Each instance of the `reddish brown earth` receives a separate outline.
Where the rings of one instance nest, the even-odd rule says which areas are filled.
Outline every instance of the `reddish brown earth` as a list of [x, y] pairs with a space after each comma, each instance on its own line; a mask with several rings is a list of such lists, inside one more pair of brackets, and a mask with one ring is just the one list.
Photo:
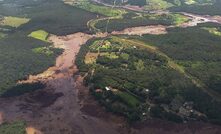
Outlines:
[[161, 25], [152, 25], [150, 26], [143, 26], [137, 27], [127, 28], [121, 31], [114, 31], [113, 30], [112, 35], [123, 35], [121, 34], [130, 35], [141, 35], [139, 36], [146, 34], [154, 34], [152, 35], [166, 34], [167, 32], [166, 28], [168, 27]]

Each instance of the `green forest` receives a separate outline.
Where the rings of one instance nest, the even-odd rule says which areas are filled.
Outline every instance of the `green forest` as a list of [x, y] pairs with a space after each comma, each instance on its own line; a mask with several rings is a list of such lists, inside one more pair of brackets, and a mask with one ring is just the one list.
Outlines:
[[[50, 43], [46, 42], [47, 36], [39, 38], [29, 37], [29, 34], [35, 36], [35, 37], [40, 35], [33, 31], [45, 31], [51, 34], [62, 35], [79, 31], [89, 31], [87, 27], [87, 21], [91, 19], [96, 17], [96, 15], [80, 9], [74, 8], [70, 6], [65, 5], [59, 1], [44, 0], [40, 0], [36, 2], [32, 1], [28, 2], [25, 0], [19, 2], [25, 6], [32, 7], [34, 8], [25, 8], [18, 6], [14, 5], [15, 7], [8, 7], [0, 4], [0, 17], [4, 23], [0, 23], [0, 62], [3, 64], [0, 64], [0, 75], [2, 76], [0, 80], [0, 95], [6, 96], [10, 96], [9, 93], [16, 94], [21, 94], [22, 90], [23, 85], [16, 85], [17, 81], [25, 79], [31, 74], [37, 74], [45, 70], [49, 67], [55, 65], [55, 58], [62, 53], [62, 50], [50, 47], [51, 45]], [[9, 6], [15, 1], [10, 0], [4, 3]], [[33, 91], [36, 87], [37, 89], [43, 85], [38, 85], [33, 85]], [[30, 88], [24, 88], [24, 92], [31, 92], [32, 90], [27, 90]], [[44, 5], [39, 7], [35, 5], [44, 2]], [[12, 92], [7, 92], [13, 89], [18, 89], [18, 91]], [[24, 20], [23, 17], [28, 18], [28, 21]], [[78, 21], [74, 20], [78, 17]], [[8, 95], [3, 95], [4, 92]], [[10, 11], [6, 11], [10, 8]], [[12, 17], [6, 17], [8, 16], [14, 16]], [[31, 85], [27, 85], [28, 87]]]
[[203, 28], [208, 27], [212, 28], [216, 26], [220, 30], [221, 26], [214, 24], [208, 23], [206, 24], [202, 24], [196, 27], [188, 28], [184, 28], [186, 29], [181, 28], [169, 29], [169, 33], [165, 35], [154, 36], [150, 35], [146, 35], [140, 38], [144, 41], [152, 44], [156, 46], [163, 52], [173, 59], [179, 64], [184, 67], [185, 70], [199, 79], [205, 83], [209, 88], [218, 92], [221, 88], [220, 85], [221, 81], [220, 72], [221, 72], [220, 67], [221, 48], [220, 46], [221, 36], [212, 34]]
[[[161, 118], [177, 122], [182, 122], [186, 120], [198, 120], [207, 121], [220, 124], [221, 116], [217, 113], [221, 112], [221, 105], [220, 100], [214, 100], [213, 98], [220, 98], [220, 72], [220, 54], [221, 48], [219, 44], [221, 37], [211, 33], [204, 29], [216, 27], [220, 29], [216, 24], [208, 23], [194, 27], [186, 28], [174, 28], [168, 29], [168, 34], [160, 35], [129, 36], [115, 37], [115, 36], [104, 39], [98, 39], [92, 40], [82, 47], [76, 62], [80, 70], [83, 74], [88, 73], [85, 81], [101, 104], [105, 106], [109, 110], [115, 113], [126, 116], [130, 121], [139, 120], [144, 120], [151, 117]], [[214, 93], [213, 95], [205, 93], [205, 87], [208, 92]], [[138, 38], [141, 42], [137, 41]]]

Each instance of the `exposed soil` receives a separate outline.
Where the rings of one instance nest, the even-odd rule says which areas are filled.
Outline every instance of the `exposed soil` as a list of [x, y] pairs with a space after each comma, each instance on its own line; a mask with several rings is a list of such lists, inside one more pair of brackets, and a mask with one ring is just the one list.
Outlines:
[[211, 18], [217, 21], [217, 22], [221, 24], [221, 16], [214, 16]]
[[167, 33], [166, 28], [167, 28], [166, 26], [158, 25], [153, 25], [155, 26], [151, 25], [153, 26], [144, 26], [129, 28], [125, 29], [121, 31], [115, 31], [111, 33], [114, 35], [120, 35], [124, 34], [131, 35], [140, 35], [140, 36], [144, 34], [151, 34], [156, 35], [161, 34], [165, 34]]
[[221, 21], [219, 20], [220, 16], [216, 16], [202, 15], [197, 15], [189, 13], [183, 12], [180, 13], [186, 16], [190, 18], [189, 19], [192, 21], [189, 21], [178, 26], [182, 27], [186, 27], [197, 26], [198, 24], [210, 22], [217, 23], [221, 24]]

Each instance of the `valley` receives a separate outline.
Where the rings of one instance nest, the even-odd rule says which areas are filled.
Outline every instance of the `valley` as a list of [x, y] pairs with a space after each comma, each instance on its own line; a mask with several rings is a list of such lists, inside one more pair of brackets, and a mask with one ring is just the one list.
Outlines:
[[[0, 65], [0, 74], [6, 78], [0, 80], [0, 133], [6, 134], [13, 134], [16, 130], [20, 130], [17, 134], [61, 134], [95, 134], [99, 133], [122, 134], [150, 133], [181, 134], [185, 133], [214, 134], [221, 131], [220, 124], [221, 118], [219, 114], [221, 105], [220, 84], [220, 60], [221, 22], [218, 15], [208, 14], [199, 15], [192, 12], [155, 11], [147, 11], [143, 8], [132, 5], [113, 5], [99, 1], [64, 0], [64, 2], [57, 0], [56, 2], [41, 0], [27, 2], [23, 0], [14, 5], [10, 2], [0, 1], [0, 15], [5, 16], [0, 18], [0, 61], [5, 64]], [[8, 6], [14, 6], [19, 12], [5, 12]], [[38, 5], [45, 1], [43, 7]], [[17, 49], [14, 48], [13, 44], [17, 44]], [[13, 19], [15, 23], [11, 23], [10, 19]], [[50, 16], [47, 20], [44, 16]], [[11, 54], [5, 54], [10, 50]], [[18, 54], [18, 50], [24, 52]], [[41, 10], [41, 12], [34, 11]]]

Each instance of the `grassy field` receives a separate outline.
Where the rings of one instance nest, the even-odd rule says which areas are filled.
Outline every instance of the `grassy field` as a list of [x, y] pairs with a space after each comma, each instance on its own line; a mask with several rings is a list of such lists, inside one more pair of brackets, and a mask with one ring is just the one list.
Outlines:
[[49, 33], [45, 32], [47, 31], [41, 30], [36, 30], [38, 31], [34, 31], [29, 34], [28, 37], [30, 37], [40, 40], [47, 42], [47, 40]]
[[23, 122], [16, 122], [12, 123], [7, 123], [0, 125], [0, 134], [26, 134], [25, 127], [25, 123]]
[[8, 16], [5, 17], [3, 17], [1, 21], [0, 19], [0, 25], [5, 26], [9, 26], [17, 28], [22, 25], [27, 23], [31, 20], [27, 18], [23, 18]]

